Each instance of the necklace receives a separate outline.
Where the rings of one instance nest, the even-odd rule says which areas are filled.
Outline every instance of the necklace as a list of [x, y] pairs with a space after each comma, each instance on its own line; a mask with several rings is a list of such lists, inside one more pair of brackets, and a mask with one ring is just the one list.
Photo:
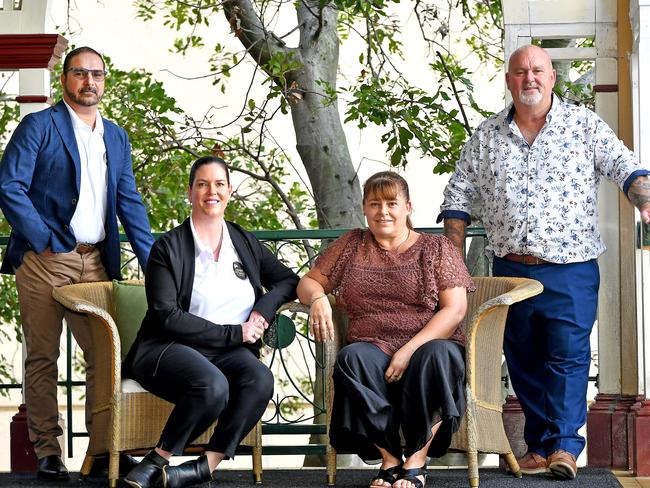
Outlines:
[[399, 244], [395, 250], [396, 254], [400, 249], [402, 245], [403, 245], [409, 240], [410, 236], [411, 229], [409, 228], [408, 227], [407, 235], [405, 239]]
[[408, 227], [406, 238], [393, 250], [388, 249], [380, 244], [379, 241], [376, 241], [380, 248], [386, 251], [388, 251], [398, 253], [401, 247], [409, 240], [410, 236], [411, 229], [409, 228]]

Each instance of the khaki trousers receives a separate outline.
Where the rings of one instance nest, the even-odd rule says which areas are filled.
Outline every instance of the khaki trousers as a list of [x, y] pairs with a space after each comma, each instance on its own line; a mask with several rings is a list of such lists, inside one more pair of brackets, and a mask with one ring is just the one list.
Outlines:
[[59, 347], [62, 330], [62, 321], [64, 317], [83, 353], [87, 364], [86, 377], [86, 428], [91, 432], [90, 426], [94, 373], [94, 361], [90, 343], [89, 323], [84, 316], [67, 311], [51, 297], [54, 287], [84, 282], [107, 281], [108, 276], [101, 261], [100, 252], [96, 249], [83, 255], [76, 252], [60, 253], [50, 256], [39, 255], [32, 251], [25, 253], [23, 262], [16, 271], [16, 285], [19, 299], [20, 313], [26, 350], [24, 392], [27, 409], [27, 421], [30, 439], [33, 443], [36, 454], [39, 459], [49, 455], [61, 455], [61, 449], [57, 439], [62, 433], [58, 420], [57, 388]]

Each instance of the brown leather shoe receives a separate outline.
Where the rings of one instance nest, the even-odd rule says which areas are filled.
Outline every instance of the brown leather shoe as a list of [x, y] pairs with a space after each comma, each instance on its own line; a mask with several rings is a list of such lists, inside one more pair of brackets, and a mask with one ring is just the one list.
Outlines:
[[548, 466], [551, 473], [558, 479], [575, 479], [577, 472], [576, 457], [572, 454], [563, 450], [557, 450], [551, 454], [548, 459]]
[[522, 473], [530, 475], [535, 474], [540, 474], [545, 473], [548, 471], [546, 458], [536, 453], [532, 452], [528, 452], [522, 457], [517, 460], [520, 467]]

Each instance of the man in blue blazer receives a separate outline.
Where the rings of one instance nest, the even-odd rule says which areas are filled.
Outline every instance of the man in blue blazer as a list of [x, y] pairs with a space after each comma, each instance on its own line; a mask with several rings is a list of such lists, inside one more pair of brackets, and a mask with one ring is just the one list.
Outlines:
[[[62, 77], [63, 100], [52, 107], [26, 116], [16, 129], [5, 150], [0, 166], [0, 207], [12, 229], [0, 272], [15, 274], [26, 350], [24, 391], [29, 432], [38, 460], [38, 476], [43, 479], [60, 480], [68, 478], [68, 472], [61, 459], [61, 449], [57, 439], [61, 434], [57, 398], [57, 362], [64, 309], [50, 296], [55, 286], [120, 278], [120, 254], [118, 216], [140, 263], [144, 269], [153, 242], [146, 210], [136, 189], [128, 138], [124, 130], [99, 115], [98, 105], [103, 95], [106, 72], [103, 57], [92, 48], [82, 47], [70, 52], [65, 58]], [[87, 360], [87, 407], [92, 404], [94, 365], [87, 323], [82, 319], [67, 313], [65, 317]], [[93, 435], [87, 414], [87, 427]]]

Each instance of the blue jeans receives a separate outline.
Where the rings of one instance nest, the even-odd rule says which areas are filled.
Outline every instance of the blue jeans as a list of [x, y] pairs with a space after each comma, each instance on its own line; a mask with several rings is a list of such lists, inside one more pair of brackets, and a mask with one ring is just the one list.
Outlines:
[[590, 362], [590, 335], [596, 316], [599, 282], [599, 271], [596, 259], [581, 263], [528, 265], [494, 258], [493, 275], [531, 278], [540, 281], [544, 287], [544, 293], [510, 306], [504, 340], [504, 350], [513, 387], [526, 417], [524, 437], [530, 451], [546, 457], [559, 448], [578, 456], [585, 446], [585, 439], [577, 433], [586, 421], [586, 395]]

